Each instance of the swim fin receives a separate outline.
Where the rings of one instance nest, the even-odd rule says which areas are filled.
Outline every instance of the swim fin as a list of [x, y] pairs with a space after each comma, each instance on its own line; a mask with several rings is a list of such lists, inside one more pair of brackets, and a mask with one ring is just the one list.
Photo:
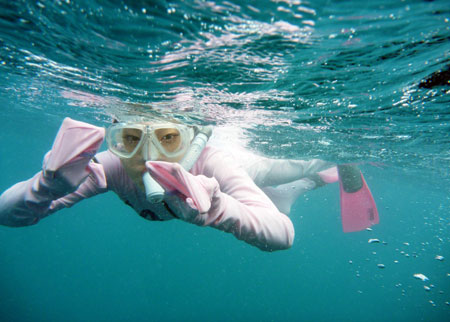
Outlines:
[[361, 172], [357, 166], [346, 164], [344, 165], [337, 165], [339, 178], [340, 192], [341, 215], [343, 230], [345, 232], [353, 232], [362, 230], [379, 223], [379, 217], [375, 202], [368, 186], [367, 185]]

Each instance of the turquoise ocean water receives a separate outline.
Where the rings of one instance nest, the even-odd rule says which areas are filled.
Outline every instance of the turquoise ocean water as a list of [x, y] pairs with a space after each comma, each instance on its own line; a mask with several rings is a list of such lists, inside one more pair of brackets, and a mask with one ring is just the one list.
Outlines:
[[[250, 148], [275, 158], [320, 158], [340, 163], [358, 162], [377, 202], [381, 223], [366, 231], [344, 234], [340, 224], [338, 185], [331, 185], [308, 193], [297, 199], [291, 217], [297, 231], [294, 246], [288, 250], [266, 254], [222, 232], [177, 221], [158, 223], [143, 220], [112, 193], [101, 195], [44, 219], [38, 225], [22, 228], [0, 227], [0, 321], [450, 321], [450, 89], [448, 85], [450, 58], [450, 5], [448, 1], [343, 1], [313, 0], [208, 1], [0, 0], [0, 105], [2, 109], [0, 139], [0, 191], [37, 173], [64, 116], [107, 127], [114, 113], [132, 110], [158, 109], [224, 129], [238, 129], [239, 136]], [[427, 282], [413, 277], [419, 273], [428, 277]], [[367, 242], [375, 237], [380, 243]]]

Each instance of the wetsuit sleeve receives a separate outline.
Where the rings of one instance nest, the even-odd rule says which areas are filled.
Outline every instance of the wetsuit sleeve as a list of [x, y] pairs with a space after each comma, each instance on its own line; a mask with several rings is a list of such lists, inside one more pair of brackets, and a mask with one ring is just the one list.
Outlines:
[[18, 183], [3, 193], [0, 197], [0, 224], [10, 226], [25, 226], [35, 224], [41, 219], [53, 212], [64, 207], [69, 207], [80, 200], [99, 193], [102, 188], [106, 191], [106, 179], [103, 166], [92, 161], [103, 141], [105, 133], [103, 128], [69, 118], [65, 118], [62, 123], [56, 136], [51, 149], [44, 157], [42, 170], [29, 180]]
[[[69, 193], [44, 176], [42, 170], [30, 179], [16, 184], [4, 192], [0, 197], [0, 225], [15, 227], [26, 226], [35, 224], [43, 218], [60, 209], [70, 207], [81, 200], [91, 197], [102, 192], [108, 191], [106, 187], [100, 187], [97, 181], [93, 175], [89, 175], [73, 192]], [[103, 171], [103, 167], [99, 164], [96, 164], [98, 171]]]
[[212, 197], [211, 208], [206, 215], [199, 215], [190, 220], [196, 225], [209, 226], [232, 234], [237, 238], [257, 247], [262, 250], [267, 251], [286, 249], [291, 247], [294, 239], [294, 230], [292, 222], [286, 215], [282, 214], [265, 194], [255, 184], [243, 168], [239, 167], [234, 159], [219, 150], [208, 147], [208, 151], [204, 153], [194, 169], [194, 171], [207, 177], [216, 179], [219, 186]]

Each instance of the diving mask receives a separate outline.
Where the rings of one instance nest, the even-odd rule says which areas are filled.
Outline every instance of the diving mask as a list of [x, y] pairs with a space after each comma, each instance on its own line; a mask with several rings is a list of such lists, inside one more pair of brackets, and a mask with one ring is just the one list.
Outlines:
[[107, 129], [106, 136], [106, 140], [110, 151], [121, 158], [131, 158], [140, 151], [144, 160], [174, 159], [183, 156], [187, 151], [194, 136], [194, 128], [187, 125], [158, 120], [151, 122], [134, 122], [114, 123]]

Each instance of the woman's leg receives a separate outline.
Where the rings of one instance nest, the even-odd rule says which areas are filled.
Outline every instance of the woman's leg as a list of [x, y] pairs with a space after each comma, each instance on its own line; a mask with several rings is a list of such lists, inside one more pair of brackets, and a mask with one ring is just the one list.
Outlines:
[[276, 206], [280, 212], [289, 215], [292, 206], [297, 199], [306, 192], [310, 190], [314, 189], [319, 185], [313, 180], [308, 178], [304, 178], [290, 183], [276, 186], [272, 187], [266, 187], [262, 188], [263, 192], [269, 197]]

